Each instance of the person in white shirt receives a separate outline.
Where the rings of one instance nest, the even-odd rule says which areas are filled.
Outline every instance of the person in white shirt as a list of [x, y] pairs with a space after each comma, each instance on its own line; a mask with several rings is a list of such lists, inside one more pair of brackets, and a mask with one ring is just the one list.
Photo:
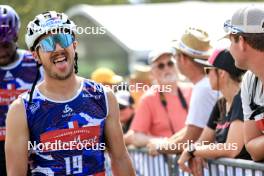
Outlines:
[[235, 60], [236, 66], [242, 69], [249, 70], [245, 75], [242, 82], [241, 89], [241, 95], [244, 118], [245, 122], [244, 123], [244, 140], [246, 144], [246, 148], [249, 153], [254, 161], [259, 161], [264, 160], [264, 134], [263, 136], [264, 128], [264, 94], [263, 89], [264, 75], [264, 71], [263, 67], [264, 63], [264, 21], [264, 9], [260, 7], [252, 6], [242, 8], [238, 9], [233, 15], [231, 20], [227, 20], [224, 25], [224, 28], [228, 34], [229, 38], [231, 41], [230, 51]]

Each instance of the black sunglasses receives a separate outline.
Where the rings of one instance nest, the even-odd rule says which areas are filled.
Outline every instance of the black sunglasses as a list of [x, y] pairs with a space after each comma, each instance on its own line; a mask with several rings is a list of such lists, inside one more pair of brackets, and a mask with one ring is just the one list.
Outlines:
[[218, 69], [214, 67], [204, 67], [204, 72], [207, 76], [209, 74], [211, 70], [215, 70], [217, 73]]
[[175, 62], [174, 62], [171, 60], [166, 63], [168, 64], [160, 63], [157, 65], [158, 69], [163, 70], [164, 69], [166, 65], [170, 68], [174, 66], [175, 64]]

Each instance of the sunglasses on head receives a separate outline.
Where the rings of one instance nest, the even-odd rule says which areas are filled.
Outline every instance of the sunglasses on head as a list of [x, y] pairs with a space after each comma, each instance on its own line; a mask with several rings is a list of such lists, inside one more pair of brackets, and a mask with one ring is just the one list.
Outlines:
[[45, 52], [54, 52], [56, 49], [56, 43], [60, 43], [59, 44], [62, 48], [66, 48], [70, 46], [74, 41], [74, 39], [73, 35], [69, 34], [62, 33], [58, 34], [51, 35], [43, 39], [36, 45], [35, 50], [39, 47]]
[[176, 63], [172, 60], [168, 61], [165, 65], [164, 63], [159, 63], [157, 66], [157, 67], [159, 70], [163, 70], [166, 66], [166, 65], [170, 68], [174, 66], [175, 64]]
[[214, 67], [204, 67], [204, 71], [207, 76], [209, 74], [211, 70], [216, 70], [217, 72], [218, 69]]

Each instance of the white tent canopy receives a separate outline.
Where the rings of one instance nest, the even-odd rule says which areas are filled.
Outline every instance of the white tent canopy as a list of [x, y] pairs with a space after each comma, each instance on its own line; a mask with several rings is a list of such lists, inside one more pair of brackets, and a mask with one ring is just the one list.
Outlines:
[[[153, 4], [125, 5], [92, 6], [86, 5], [79, 5], [72, 8], [67, 12], [69, 16], [82, 15], [103, 26], [107, 29], [107, 34], [108, 34], [123, 47], [129, 51], [148, 51], [151, 49], [163, 46], [168, 43], [173, 39], [177, 39], [183, 33], [185, 28], [191, 26], [197, 26], [206, 29], [209, 33], [212, 39], [217, 39], [224, 35], [223, 24], [227, 19], [230, 19], [235, 10], [244, 6], [251, 5], [252, 3], [221, 3], [188, 1], [188, 2]], [[256, 5], [263, 5], [264, 3], [254, 3]]]

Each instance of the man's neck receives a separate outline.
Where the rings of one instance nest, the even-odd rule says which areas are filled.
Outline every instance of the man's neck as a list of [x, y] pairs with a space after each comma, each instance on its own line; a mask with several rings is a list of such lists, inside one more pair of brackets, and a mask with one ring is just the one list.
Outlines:
[[42, 93], [49, 98], [62, 101], [65, 100], [67, 100], [73, 97], [79, 89], [81, 85], [81, 79], [79, 78], [74, 74], [65, 80], [59, 80], [46, 77], [42, 85], [40, 85], [40, 88], [39, 88]]
[[254, 56], [253, 53], [251, 58], [254, 58], [254, 62], [255, 60], [254, 64], [253, 62], [250, 68], [248, 69], [251, 70], [262, 82], [263, 84], [264, 82], [264, 68], [263, 70], [264, 62], [264, 53], [262, 52], [254, 52]]
[[264, 82], [264, 68], [263, 70], [264, 66], [263, 68], [264, 64], [264, 57], [263, 59], [263, 63], [259, 63], [259, 65], [256, 65], [254, 69], [252, 69], [252, 72], [260, 79], [263, 84]]

